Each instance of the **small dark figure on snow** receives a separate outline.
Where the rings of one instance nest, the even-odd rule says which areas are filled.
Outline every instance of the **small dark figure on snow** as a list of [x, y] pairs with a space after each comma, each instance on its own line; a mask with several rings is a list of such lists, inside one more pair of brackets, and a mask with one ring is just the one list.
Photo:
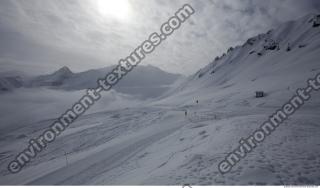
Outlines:
[[196, 101], [197, 105], [199, 102], [197, 99]]
[[262, 91], [256, 91], [256, 98], [261, 98], [265, 96], [265, 93]]
[[286, 51], [291, 51], [291, 48], [290, 43], [288, 43]]
[[187, 116], [187, 111], [185, 111], [185, 116]]

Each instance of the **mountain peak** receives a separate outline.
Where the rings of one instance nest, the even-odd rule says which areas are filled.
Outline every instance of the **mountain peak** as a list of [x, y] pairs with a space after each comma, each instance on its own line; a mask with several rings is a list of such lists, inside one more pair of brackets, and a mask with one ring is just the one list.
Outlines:
[[61, 68], [52, 74], [51, 73], [51, 78], [61, 80], [59, 79], [63, 79], [71, 77], [73, 74], [73, 72], [66, 66], [65, 66]]
[[66, 66], [63, 66], [63, 67], [56, 71], [55, 73], [60, 72], [61, 73], [70, 74], [74, 73]]

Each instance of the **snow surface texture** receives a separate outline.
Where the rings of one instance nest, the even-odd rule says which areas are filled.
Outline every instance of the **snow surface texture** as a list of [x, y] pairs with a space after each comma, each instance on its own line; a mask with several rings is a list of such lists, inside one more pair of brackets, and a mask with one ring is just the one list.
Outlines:
[[[74, 184], [135, 185], [180, 185], [184, 184], [201, 185], [301, 185], [320, 184], [320, 119], [319, 115], [320, 105], [320, 93], [313, 93], [310, 101], [284, 123], [270, 136], [227, 174], [221, 175], [218, 170], [218, 163], [238, 145], [239, 138], [246, 137], [255, 130], [276, 110], [291, 98], [297, 88], [306, 86], [306, 80], [313, 77], [320, 72], [320, 27], [315, 27], [313, 21], [314, 15], [309, 15], [296, 21], [289, 22], [276, 29], [248, 40], [244, 45], [233, 48], [225, 55], [219, 58], [187, 79], [182, 81], [160, 98], [150, 101], [138, 101], [130, 106], [126, 106], [126, 101], [115, 110], [105, 105], [106, 109], [100, 108], [81, 117], [18, 174], [10, 174], [6, 168], [9, 161], [26, 146], [29, 138], [36, 137], [53, 122], [54, 115], [63, 109], [47, 109], [56, 112], [42, 118], [26, 123], [22, 121], [13, 122], [9, 127], [1, 128], [0, 157], [0, 184]], [[44, 96], [42, 101], [36, 101], [34, 109], [28, 109], [29, 113], [48, 101]], [[264, 91], [267, 96], [263, 98], [255, 98], [255, 91]], [[8, 100], [9, 96], [1, 97], [1, 102]], [[68, 164], [64, 153], [67, 153]], [[2, 114], [7, 109], [1, 109]], [[184, 111], [188, 112], [187, 118]]]

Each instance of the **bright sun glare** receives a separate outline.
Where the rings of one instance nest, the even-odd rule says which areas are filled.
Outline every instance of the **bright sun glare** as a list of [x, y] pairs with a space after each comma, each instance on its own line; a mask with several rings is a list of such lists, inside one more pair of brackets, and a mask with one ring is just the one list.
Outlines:
[[115, 18], [121, 21], [124, 21], [128, 19], [129, 17], [130, 5], [128, 1], [129, 0], [97, 0], [97, 4], [99, 13], [103, 16], [109, 18]]

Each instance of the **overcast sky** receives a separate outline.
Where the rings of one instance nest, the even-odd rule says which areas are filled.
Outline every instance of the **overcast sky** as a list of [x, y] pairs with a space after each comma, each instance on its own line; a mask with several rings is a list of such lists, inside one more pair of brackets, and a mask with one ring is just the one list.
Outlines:
[[226, 51], [228, 47], [243, 43], [246, 39], [275, 27], [282, 22], [298, 18], [308, 13], [317, 13], [320, 9], [320, 0], [204, 0], [177, 0], [173, 1], [167, 0], [121, 0], [123, 4], [119, 9], [119, 3], [104, 3], [98, 0], [0, 0], [0, 71], [18, 70], [36, 74], [51, 72], [63, 66], [68, 66], [75, 72], [108, 66], [117, 63], [120, 58], [126, 57], [152, 33], [159, 30], [160, 25], [173, 15], [183, 4], [188, 3], [193, 6], [196, 12], [190, 19], [143, 62], [145, 65], [150, 64], [171, 72], [177, 72], [187, 74], [193, 73], [213, 60], [215, 56], [220, 55]]

